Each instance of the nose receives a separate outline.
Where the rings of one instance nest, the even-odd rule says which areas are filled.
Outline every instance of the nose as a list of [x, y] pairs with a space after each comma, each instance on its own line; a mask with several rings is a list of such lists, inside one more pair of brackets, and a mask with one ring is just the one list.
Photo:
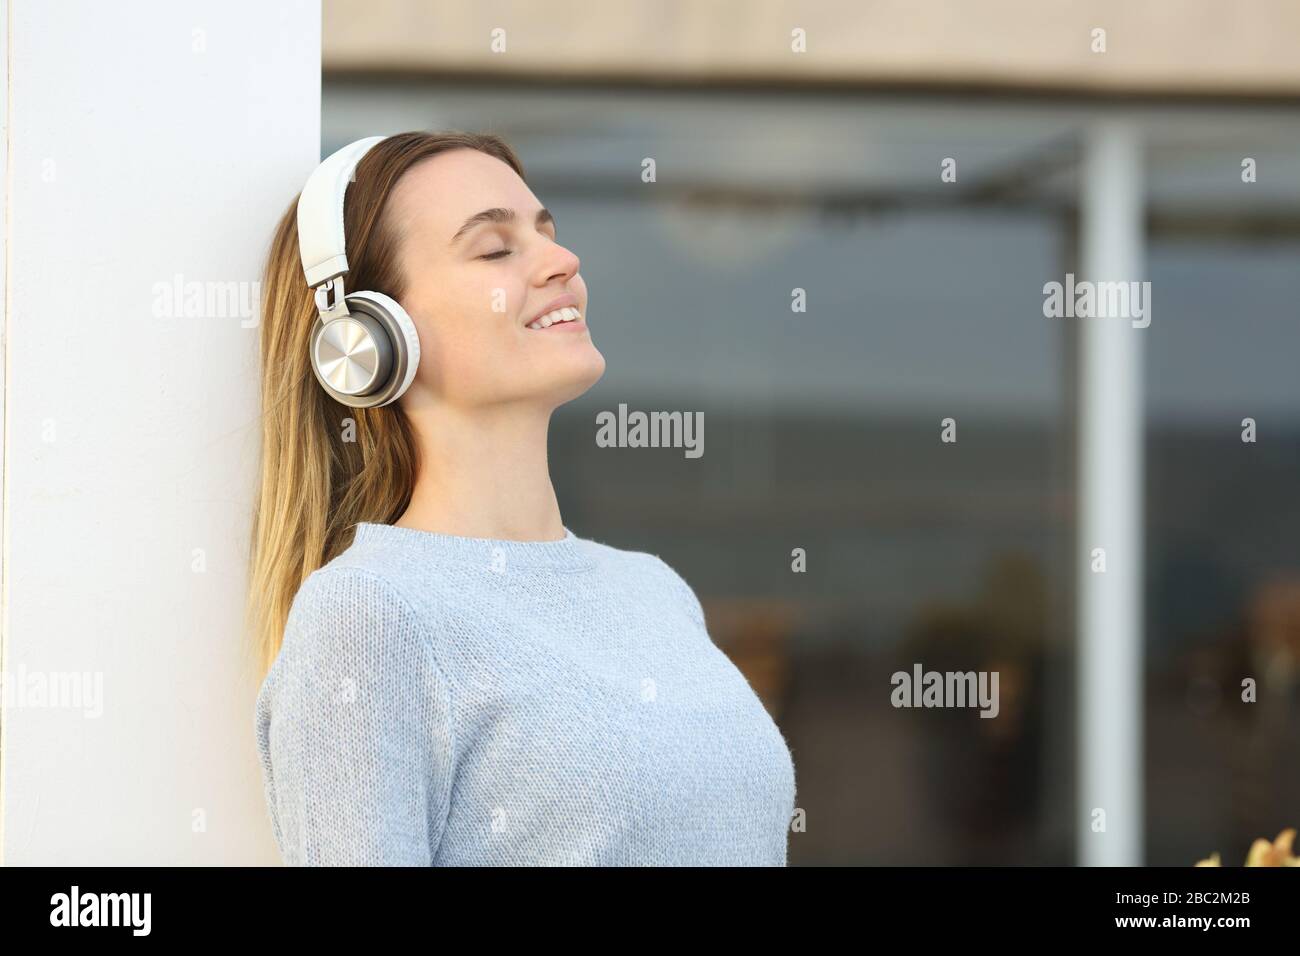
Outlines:
[[580, 266], [580, 260], [578, 256], [566, 247], [557, 243], [548, 244], [540, 277], [540, 285], [546, 285], [557, 277], [566, 282], [578, 273]]

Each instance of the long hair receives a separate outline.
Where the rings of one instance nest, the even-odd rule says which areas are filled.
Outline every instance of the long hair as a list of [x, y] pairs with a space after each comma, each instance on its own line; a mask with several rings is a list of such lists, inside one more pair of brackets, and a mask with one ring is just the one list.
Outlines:
[[[252, 522], [249, 589], [245, 619], [252, 633], [252, 648], [264, 677], [278, 655], [292, 601], [305, 578], [350, 546], [357, 522], [392, 523], [408, 506], [419, 462], [417, 445], [405, 414], [397, 401], [381, 408], [353, 408], [339, 403], [319, 386], [309, 364], [309, 335], [317, 316], [312, 291], [305, 283], [299, 252], [295, 197], [278, 222], [263, 271], [260, 330], [261, 458]], [[510, 146], [496, 135], [456, 131], [430, 132], [416, 131], [389, 136], [371, 148], [357, 166], [344, 198], [348, 290], [379, 291], [401, 302], [406, 290], [397, 255], [400, 241], [385, 205], [398, 179], [417, 162], [451, 149], [470, 148], [501, 159], [525, 179], [522, 164]]]

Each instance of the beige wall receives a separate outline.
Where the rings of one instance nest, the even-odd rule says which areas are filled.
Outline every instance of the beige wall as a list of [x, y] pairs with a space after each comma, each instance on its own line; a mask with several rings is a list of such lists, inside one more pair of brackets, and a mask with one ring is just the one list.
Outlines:
[[[1294, 0], [857, 0], [791, 3], [774, 0], [553, 0], [544, 3], [477, 0], [324, 0], [323, 66], [327, 71], [386, 70], [697, 81], [822, 81], [886, 86], [932, 84], [1103, 92], [1252, 94], [1289, 96], [1300, 93], [1300, 4]], [[790, 35], [795, 26], [807, 31], [807, 54], [792, 54]], [[1091, 30], [1099, 26], [1107, 30], [1107, 53], [1091, 52]], [[490, 52], [491, 30], [506, 30], [506, 53]]]

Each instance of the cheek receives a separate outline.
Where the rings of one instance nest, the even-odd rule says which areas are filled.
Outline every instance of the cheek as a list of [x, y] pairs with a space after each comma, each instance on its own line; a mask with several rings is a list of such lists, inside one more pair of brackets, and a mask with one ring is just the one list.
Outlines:
[[520, 317], [526, 298], [525, 286], [504, 270], [483, 270], [483, 275], [466, 275], [452, 290], [444, 314], [459, 318], [466, 334], [478, 338], [488, 336], [494, 331], [498, 334], [508, 331]]
[[430, 341], [445, 352], [459, 352], [474, 346], [482, 347], [490, 342], [493, 331], [498, 332], [507, 327], [514, 291], [489, 277], [475, 275], [472, 270], [449, 270], [436, 278], [430, 276], [428, 293], [421, 297], [421, 316], [420, 329], [422, 336], [427, 332]]
[[417, 320], [423, 353], [421, 364], [450, 393], [478, 392], [517, 365], [522, 330], [515, 327], [521, 319], [515, 291], [498, 280], [472, 283], [465, 281], [444, 284], [441, 295], [430, 297]]

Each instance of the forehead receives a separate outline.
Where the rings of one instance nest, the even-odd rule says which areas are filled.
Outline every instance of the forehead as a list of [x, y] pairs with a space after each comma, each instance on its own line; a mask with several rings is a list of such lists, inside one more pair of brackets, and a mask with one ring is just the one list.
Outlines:
[[389, 197], [400, 220], [409, 228], [430, 237], [442, 236], [442, 242], [447, 243], [467, 218], [485, 209], [498, 206], [513, 209], [528, 222], [541, 204], [514, 170], [502, 160], [473, 149], [456, 149], [421, 161], [405, 172]]

